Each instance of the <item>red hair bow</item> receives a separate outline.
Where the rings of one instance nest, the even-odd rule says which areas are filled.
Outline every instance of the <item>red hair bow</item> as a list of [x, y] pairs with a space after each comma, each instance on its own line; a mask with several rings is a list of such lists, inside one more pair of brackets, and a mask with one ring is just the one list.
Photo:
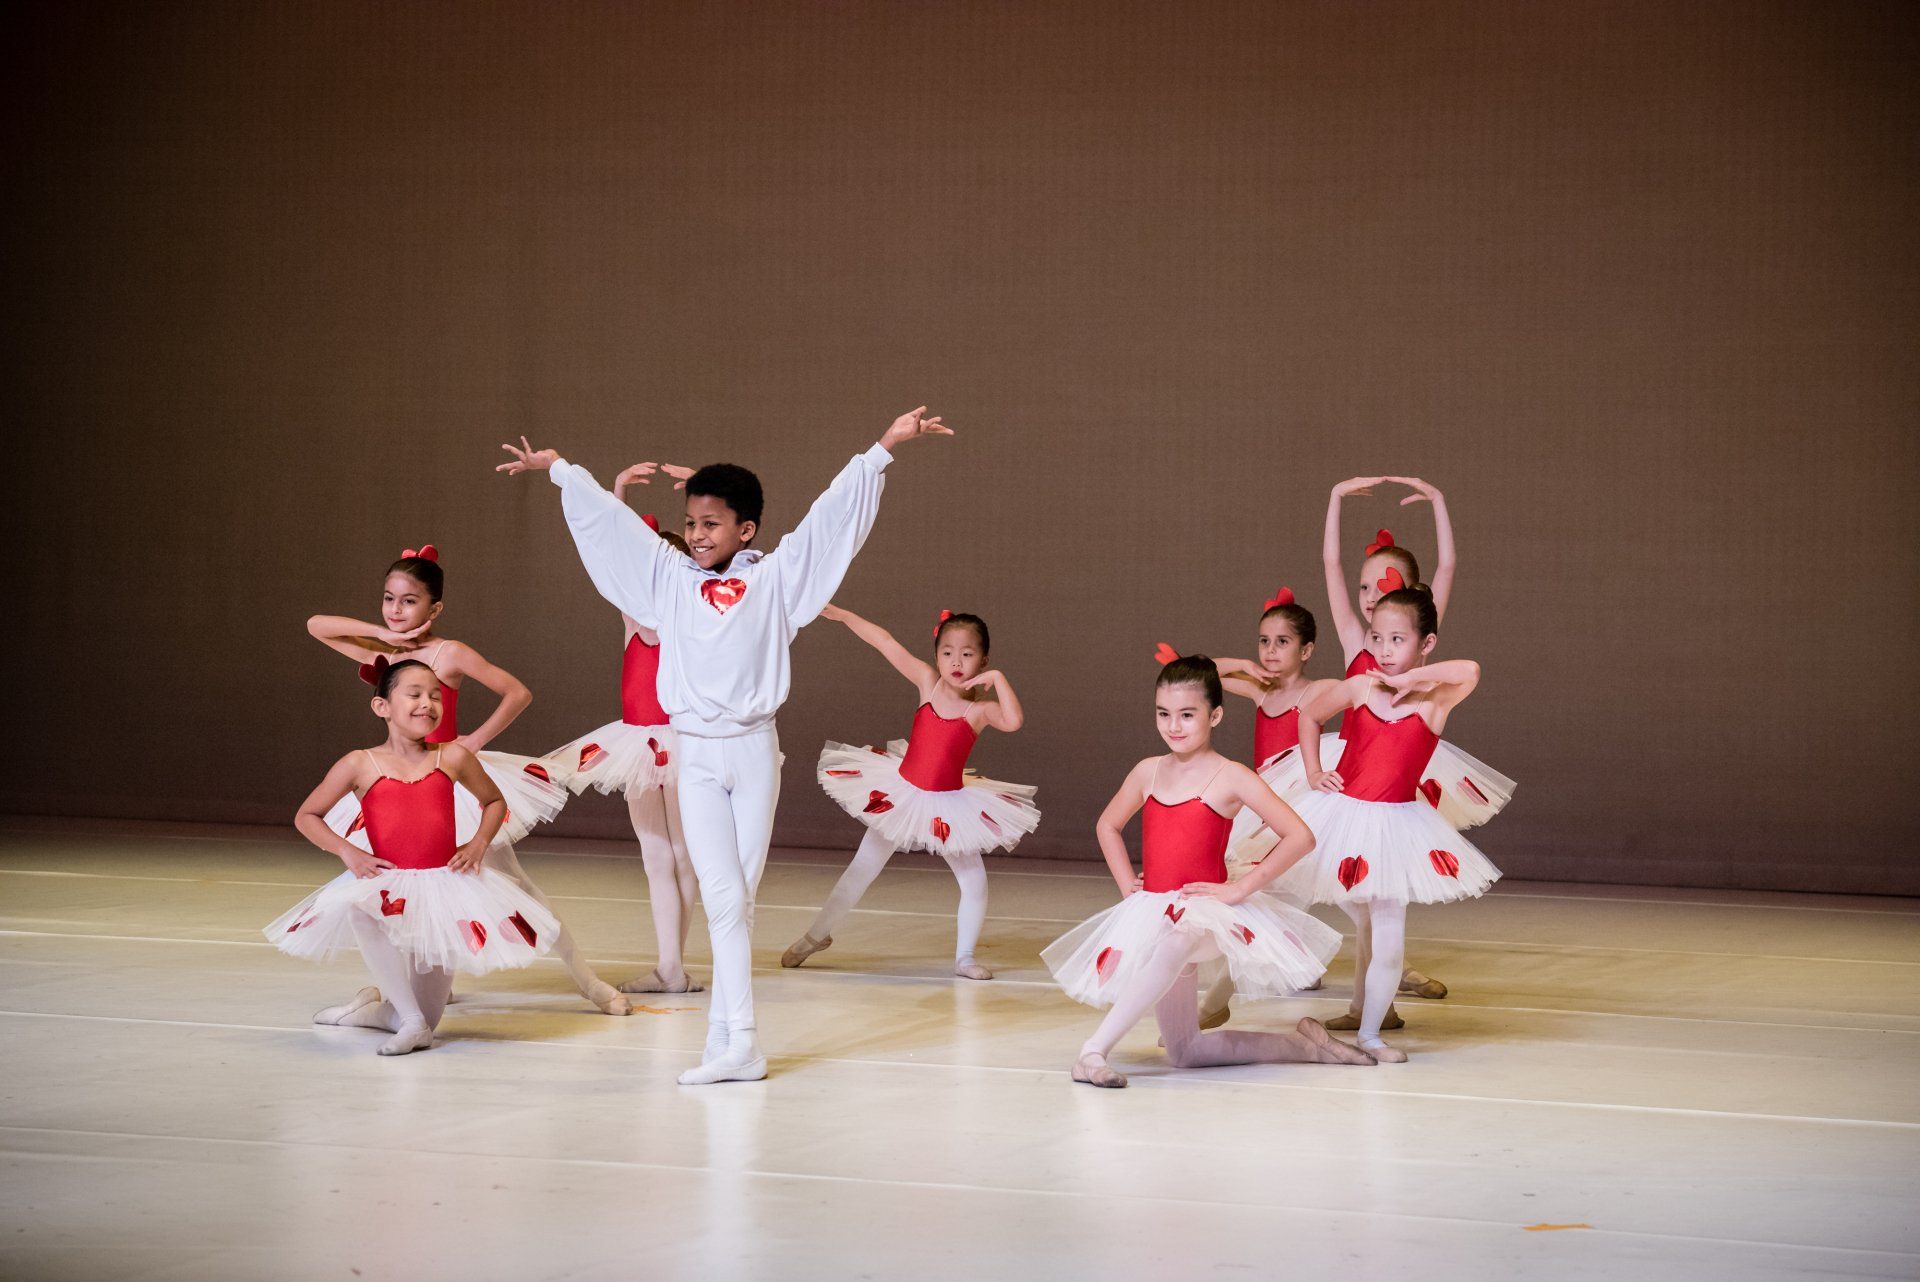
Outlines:
[[953, 612], [949, 610], [944, 609], [939, 613], [939, 618], [933, 630], [933, 637], [937, 640], [940, 634], [941, 629], [945, 622], [953, 616]]
[[377, 687], [382, 676], [390, 665], [390, 661], [385, 655], [375, 657], [372, 662], [359, 665], [359, 677], [369, 685]]
[[650, 529], [657, 533], [660, 527], [658, 518], [653, 514], [649, 513], [642, 515], [641, 519]]
[[402, 558], [417, 558], [437, 563], [438, 557], [437, 548], [429, 542], [418, 549], [412, 548], [403, 549]]
[[1290, 587], [1282, 586], [1275, 595], [1267, 600], [1263, 606], [1263, 610], [1270, 610], [1280, 606], [1291, 605], [1295, 603], [1295, 596]]
[[1167, 642], [1159, 642], [1156, 647], [1154, 658], [1163, 667], [1177, 660], [1180, 656]]
[[1375, 541], [1366, 546], [1364, 555], [1370, 557], [1383, 550], [1392, 548], [1396, 546], [1393, 534], [1390, 530], [1382, 528], [1377, 531]]

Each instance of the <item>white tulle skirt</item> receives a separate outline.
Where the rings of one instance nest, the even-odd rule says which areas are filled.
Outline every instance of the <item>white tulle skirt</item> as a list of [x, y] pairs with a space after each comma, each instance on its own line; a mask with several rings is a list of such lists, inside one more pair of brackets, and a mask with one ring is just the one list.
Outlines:
[[673, 783], [677, 777], [678, 745], [676, 733], [667, 725], [639, 726], [616, 720], [549, 753], [545, 759], [558, 770], [566, 772], [568, 786], [577, 796], [590, 786], [605, 794], [652, 790]]
[[1257, 895], [1238, 905], [1184, 893], [1139, 891], [1059, 937], [1041, 955], [1067, 996], [1093, 1007], [1108, 1007], [1149, 958], [1161, 939], [1175, 930], [1204, 931], [1219, 948], [1220, 956], [1200, 965], [1200, 983], [1203, 990], [1228, 972], [1239, 995], [1248, 999], [1280, 996], [1306, 988], [1319, 978], [1341, 946], [1341, 934], [1311, 916], [1268, 895]]
[[[571, 774], [557, 762], [488, 750], [477, 754], [482, 767], [503, 796], [508, 812], [497, 839], [517, 843], [535, 827], [559, 815], [569, 797], [567, 785]], [[351, 792], [326, 813], [326, 826], [362, 849], [371, 851], [361, 818], [359, 798]], [[483, 807], [467, 789], [456, 783], [454, 789], [456, 840], [463, 843], [471, 839], [479, 827]]]
[[410, 955], [417, 969], [443, 968], [473, 974], [526, 966], [548, 950], [560, 927], [556, 918], [508, 877], [485, 867], [471, 874], [440, 867], [435, 869], [390, 869], [363, 880], [346, 871], [314, 892], [263, 930], [267, 939], [289, 955], [324, 962], [343, 949], [357, 949], [352, 916], [359, 913], [378, 923], [395, 948]]
[[1360, 801], [1338, 793], [1312, 792], [1292, 804], [1317, 838], [1314, 851], [1270, 883], [1269, 892], [1296, 903], [1349, 903], [1375, 899], [1414, 903], [1448, 902], [1480, 895], [1501, 875], [1489, 859], [1424, 801], [1397, 803]]
[[938, 792], [922, 790], [899, 775], [907, 744], [903, 740], [891, 742], [885, 751], [830, 742], [823, 747], [816, 774], [824, 791], [849, 814], [899, 849], [917, 849], [948, 857], [1013, 848], [1023, 836], [1037, 828], [1041, 813], [1032, 803], [1035, 787], [992, 780], [967, 772], [962, 789]]

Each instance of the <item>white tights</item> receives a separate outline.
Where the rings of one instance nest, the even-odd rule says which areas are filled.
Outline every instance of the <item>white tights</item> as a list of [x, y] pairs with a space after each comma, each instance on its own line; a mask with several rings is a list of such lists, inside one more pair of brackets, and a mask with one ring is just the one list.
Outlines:
[[[606, 994], [596, 995], [595, 989], [608, 989], [580, 953], [570, 932], [562, 920], [553, 944], [553, 952], [562, 962], [579, 991], [591, 1000], [600, 1001]], [[551, 903], [521, 866], [512, 844], [503, 840], [498, 840], [485, 851], [484, 865], [510, 878], [543, 907], [553, 912]], [[555, 920], [560, 920], [559, 914], [554, 912]]]
[[685, 978], [684, 951], [697, 890], [697, 880], [683, 833], [676, 785], [630, 791], [627, 796], [630, 819], [641, 848], [643, 864], [648, 883], [650, 905], [659, 956], [656, 974], [670, 986]]
[[751, 984], [753, 900], [767, 860], [780, 781], [781, 764], [776, 730], [770, 726], [746, 735], [722, 739], [680, 735], [679, 814], [707, 916], [713, 961], [709, 1048], [729, 1034], [746, 1034], [750, 1043], [755, 1021]]
[[389, 941], [381, 927], [368, 915], [357, 911], [351, 914], [351, 923], [361, 955], [393, 1018], [388, 1022], [385, 1010], [363, 1022], [369, 1026], [383, 1027], [401, 1037], [436, 1029], [442, 1017], [453, 985], [453, 972], [443, 969], [418, 970], [411, 955], [400, 951]]
[[1355, 1005], [1361, 1018], [1356, 1041], [1367, 1050], [1381, 1045], [1381, 1025], [1394, 1001], [1404, 968], [1406, 903], [1378, 899], [1342, 904], [1356, 929]]
[[[896, 851], [880, 833], [869, 829], [844, 874], [838, 879], [821, 911], [805, 933], [817, 942], [828, 939], [866, 892]], [[959, 885], [960, 895], [957, 920], [956, 964], [971, 963], [986, 916], [988, 903], [988, 881], [982, 858], [978, 853], [946, 857]]]

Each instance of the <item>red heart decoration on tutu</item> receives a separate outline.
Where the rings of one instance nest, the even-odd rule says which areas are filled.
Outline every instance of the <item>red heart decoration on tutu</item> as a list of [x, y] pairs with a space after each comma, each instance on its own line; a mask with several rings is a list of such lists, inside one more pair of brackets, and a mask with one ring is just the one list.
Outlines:
[[1236, 924], [1235, 931], [1240, 938], [1243, 944], [1251, 944], [1255, 937], [1254, 932], [1249, 928], [1242, 924]]
[[1291, 930], [1283, 928], [1283, 937], [1302, 952], [1309, 952], [1303, 941]]
[[287, 928], [287, 933], [290, 934], [310, 924], [315, 920], [315, 916], [309, 916], [292, 925]]
[[1459, 785], [1481, 804], [1490, 804], [1489, 800], [1481, 790], [1474, 784], [1470, 778], [1462, 777]]
[[350, 836], [361, 831], [365, 828], [365, 820], [364, 813], [357, 813], [353, 821], [348, 828], [346, 836]]
[[461, 923], [467, 944], [471, 951], [477, 954], [484, 948], [487, 938], [487, 933], [483, 925], [475, 921], [468, 920]]
[[551, 782], [551, 777], [546, 768], [536, 763], [528, 763], [523, 769], [527, 775], [545, 782]]
[[1399, 570], [1393, 567], [1389, 567], [1384, 575], [1376, 581], [1376, 585], [1383, 594], [1399, 590], [1405, 586], [1405, 582]]
[[380, 674], [380, 666], [372, 662], [359, 665], [358, 674], [361, 680], [369, 685], [377, 685]]
[[1350, 890], [1368, 876], [1369, 867], [1364, 857], [1356, 857], [1342, 858], [1337, 870], [1337, 879], [1344, 889]]
[[950, 825], [942, 818], [937, 816], [931, 822], [930, 829], [935, 839], [943, 843], [947, 841], [951, 832]]
[[875, 790], [870, 792], [869, 800], [863, 808], [865, 813], [878, 815], [890, 811], [894, 806], [883, 791]]
[[669, 763], [669, 752], [662, 748], [657, 739], [649, 738], [646, 743], [653, 754], [655, 768], [663, 768]]
[[866, 750], [875, 755], [885, 757], [889, 754], [885, 750], [869, 745], [865, 745]]
[[1011, 794], [1002, 793], [998, 794], [1002, 800], [1006, 801], [1011, 804], [1019, 805], [1021, 799]]
[[1157, 646], [1153, 656], [1156, 662], [1163, 667], [1181, 657], [1168, 643], [1160, 642]]
[[518, 933], [529, 947], [536, 946], [536, 933], [521, 913], [516, 912], [502, 923], [503, 932], [508, 929]]
[[999, 824], [985, 811], [981, 811], [979, 817], [983, 822], [996, 837], [1002, 835], [1002, 830]]
[[838, 770], [829, 770], [825, 772], [829, 777], [842, 778], [849, 778], [858, 777], [863, 773], [858, 770], [840, 769]]
[[1095, 968], [1100, 984], [1104, 985], [1110, 980], [1122, 956], [1121, 951], [1111, 947], [1106, 947], [1097, 955]]
[[743, 598], [747, 590], [747, 584], [742, 580], [730, 578], [722, 580], [707, 580], [701, 583], [701, 594], [706, 603], [723, 615]]
[[390, 898], [388, 890], [382, 889], [380, 892], [381, 910], [383, 916], [397, 916], [403, 914], [407, 902], [405, 898]]
[[1422, 780], [1418, 786], [1418, 791], [1423, 796], [1430, 806], [1437, 808], [1442, 794], [1442, 789], [1438, 781], [1430, 778]]
[[1289, 747], [1276, 754], [1273, 760], [1275, 763], [1285, 760], [1297, 750], [1293, 747]]
[[1437, 872], [1444, 876], [1452, 878], [1457, 878], [1460, 865], [1457, 857], [1448, 851], [1436, 849], [1431, 851], [1429, 855], [1430, 861]]
[[1170, 903], [1166, 906], [1165, 914], [1173, 923], [1177, 924], [1182, 918], [1186, 910], [1182, 907], [1177, 906], [1175, 903]]
[[579, 768], [583, 770], [588, 769], [604, 754], [604, 750], [596, 743], [590, 743], [582, 747], [579, 756]]

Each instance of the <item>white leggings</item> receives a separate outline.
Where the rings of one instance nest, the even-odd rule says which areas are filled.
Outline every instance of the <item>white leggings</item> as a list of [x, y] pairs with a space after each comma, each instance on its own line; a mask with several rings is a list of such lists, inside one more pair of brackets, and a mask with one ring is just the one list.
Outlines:
[[384, 1001], [393, 1007], [399, 1026], [417, 1022], [431, 1029], [438, 1027], [452, 990], [453, 972], [443, 969], [418, 970], [412, 956], [399, 950], [389, 941], [381, 927], [367, 914], [355, 910], [350, 918], [359, 951]]
[[1381, 1025], [1396, 996], [1404, 967], [1406, 903], [1388, 900], [1366, 900], [1341, 905], [1356, 927], [1356, 963], [1353, 1005], [1361, 1017], [1357, 1040], [1363, 1045], [1380, 1039]]
[[[869, 829], [850, 864], [831, 890], [829, 897], [806, 934], [817, 941], [825, 941], [837, 929], [884, 868], [896, 849], [877, 832]], [[981, 856], [976, 853], [946, 857], [960, 888], [955, 958], [957, 963], [971, 962], [986, 915], [988, 902], [988, 881]]]
[[779, 790], [781, 763], [776, 729], [769, 726], [746, 735], [716, 739], [680, 734], [679, 812], [709, 925], [713, 966], [709, 1020], [736, 1032], [756, 1027], [751, 989], [753, 900], [766, 863]]

